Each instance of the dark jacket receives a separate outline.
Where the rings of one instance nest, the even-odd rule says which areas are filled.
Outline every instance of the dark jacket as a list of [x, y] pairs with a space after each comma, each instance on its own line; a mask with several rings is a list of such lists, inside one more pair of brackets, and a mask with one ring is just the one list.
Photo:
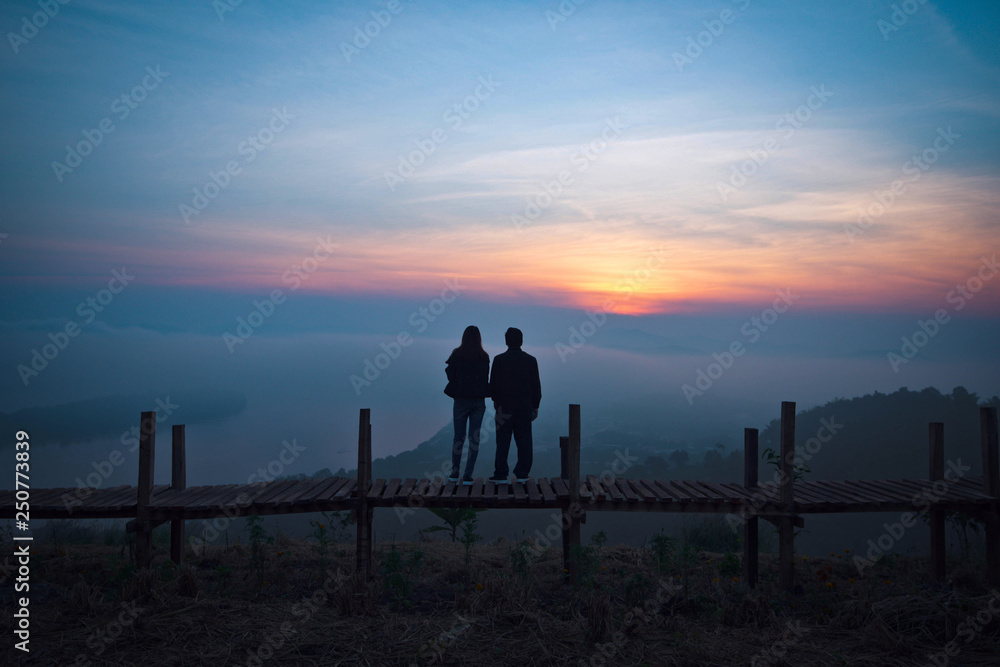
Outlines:
[[507, 412], [537, 410], [540, 403], [541, 393], [537, 359], [518, 348], [509, 348], [507, 352], [502, 353], [496, 356], [493, 363], [490, 380], [490, 390], [493, 400]]
[[449, 381], [447, 394], [454, 398], [484, 398], [490, 396], [489, 377], [489, 369], [490, 365], [488, 356], [472, 360], [456, 355], [454, 350], [446, 362], [446, 374]]

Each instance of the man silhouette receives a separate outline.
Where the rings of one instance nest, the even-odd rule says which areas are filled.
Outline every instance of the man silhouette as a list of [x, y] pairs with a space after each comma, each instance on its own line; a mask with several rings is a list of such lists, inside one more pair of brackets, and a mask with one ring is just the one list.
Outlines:
[[532, 463], [532, 435], [531, 422], [537, 417], [541, 394], [540, 383], [536, 358], [521, 350], [524, 335], [517, 328], [509, 328], [504, 335], [508, 350], [496, 356], [493, 362], [490, 379], [490, 392], [496, 412], [496, 442], [497, 446], [494, 475], [489, 479], [495, 483], [507, 483], [509, 470], [507, 461], [512, 435], [516, 443], [517, 459], [513, 472], [518, 482], [526, 482]]

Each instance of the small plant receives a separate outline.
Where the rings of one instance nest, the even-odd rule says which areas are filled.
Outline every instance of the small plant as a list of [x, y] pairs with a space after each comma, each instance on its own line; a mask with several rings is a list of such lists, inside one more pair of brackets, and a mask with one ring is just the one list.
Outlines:
[[263, 525], [263, 519], [259, 516], [253, 513], [248, 519], [248, 527], [250, 546], [250, 562], [251, 568], [254, 573], [259, 587], [263, 585], [264, 581], [266, 559], [265, 546], [274, 542], [274, 538], [267, 533]]
[[380, 570], [383, 583], [392, 598], [394, 604], [398, 606], [413, 607], [412, 603], [408, 598], [412, 592], [413, 581], [417, 576], [424, 554], [421, 550], [411, 551], [405, 561], [402, 554], [393, 543], [389, 552], [385, 554]]
[[329, 544], [331, 543], [331, 530], [327, 528], [327, 524], [331, 523], [331, 518], [325, 511], [321, 515], [324, 521], [311, 520], [309, 523], [313, 528], [311, 535], [317, 542], [316, 548], [319, 564], [319, 568], [322, 573], [326, 570], [327, 562], [326, 558]]
[[947, 512], [945, 515], [947, 521], [951, 526], [958, 540], [961, 558], [964, 563], [969, 559], [971, 549], [970, 544], [970, 532], [976, 536], [984, 534], [984, 524], [981, 518], [962, 512]]
[[651, 540], [651, 548], [656, 565], [658, 575], [661, 575], [671, 567], [675, 549], [672, 538], [662, 533], [654, 534]]
[[471, 549], [475, 543], [482, 540], [482, 536], [475, 532], [478, 521], [478, 512], [474, 511], [469, 511], [463, 519], [461, 525], [462, 533], [461, 542], [465, 548], [465, 568], [467, 581], [469, 580], [470, 572]]
[[695, 547], [689, 543], [685, 543], [682, 548], [680, 562], [682, 573], [682, 580], [685, 596], [688, 594], [689, 582], [689, 576], [691, 569], [693, 569], [697, 562], [697, 551]]
[[[777, 473], [781, 473], [781, 465], [780, 454], [772, 448], [768, 447], [761, 453], [761, 458], [774, 467]], [[801, 481], [805, 474], [811, 473], [811, 469], [803, 462], [801, 463], [793, 463], [792, 469], [793, 471], [793, 481]]]
[[737, 576], [740, 571], [740, 562], [738, 557], [731, 551], [727, 551], [724, 556], [718, 568], [720, 576], [727, 578]]
[[571, 556], [575, 561], [577, 565], [579, 577], [578, 583], [583, 587], [591, 588], [594, 586], [597, 572], [599, 567], [599, 560], [594, 546], [587, 546], [573, 545]]
[[532, 561], [531, 548], [527, 541], [519, 541], [509, 552], [512, 566], [512, 570], [515, 576], [524, 582], [529, 582], [531, 578], [531, 565]]
[[607, 536], [604, 530], [601, 530], [591, 536], [591, 544], [599, 549], [604, 546], [607, 542]]
[[445, 524], [434, 526], [424, 529], [424, 532], [449, 531], [452, 543], [458, 541], [457, 533], [460, 527], [472, 517], [485, 510], [476, 508], [427, 508], [434, 514], [440, 518]]
[[172, 561], [168, 560], [160, 564], [157, 569], [161, 580], [164, 581], [169, 581], [173, 580], [176, 574], [175, 565]]
[[639, 607], [648, 599], [653, 588], [650, 580], [645, 577], [640, 573], [635, 573], [626, 583], [624, 589], [624, 594], [625, 604], [629, 607]]

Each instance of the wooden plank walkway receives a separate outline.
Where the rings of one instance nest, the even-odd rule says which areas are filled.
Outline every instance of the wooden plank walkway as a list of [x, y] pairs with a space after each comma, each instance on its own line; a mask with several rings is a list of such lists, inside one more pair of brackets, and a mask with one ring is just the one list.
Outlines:
[[[155, 485], [147, 509], [151, 520], [207, 518], [350, 510], [357, 509], [359, 494], [356, 478], [285, 480], [261, 484], [194, 486], [178, 491], [166, 485]], [[751, 508], [756, 515], [780, 515], [785, 512], [774, 489], [749, 490], [739, 485], [685, 480], [609, 479], [603, 481], [589, 474], [581, 489], [581, 506], [587, 511], [645, 511], [738, 514]], [[796, 514], [920, 511], [933, 497], [935, 510], [948, 511], [980, 507], [986, 509], [1000, 499], [983, 494], [981, 477], [969, 477], [951, 485], [939, 496], [930, 480], [828, 481], [806, 481], [793, 483]], [[550, 509], [564, 508], [571, 498], [564, 479], [544, 477], [498, 487], [478, 477], [471, 486], [444, 482], [440, 479], [372, 480], [365, 494], [370, 507], [452, 507]], [[138, 488], [134, 486], [94, 490], [85, 500], [77, 500], [77, 488], [31, 489], [31, 518], [135, 518]], [[14, 519], [15, 491], [0, 490], [0, 518]]]
[[156, 412], [141, 413], [138, 485], [83, 491], [75, 488], [36, 489], [0, 492], [0, 519], [16, 519], [15, 502], [29, 500], [31, 519], [80, 518], [132, 518], [127, 529], [136, 531], [136, 562], [144, 568], [152, 561], [152, 528], [171, 520], [171, 560], [180, 563], [184, 552], [184, 520], [329, 511], [354, 511], [357, 525], [357, 573], [364, 577], [371, 577], [371, 529], [373, 508], [412, 508], [554, 509], [561, 511], [564, 565], [571, 581], [578, 580], [578, 564], [573, 552], [580, 542], [580, 527], [589, 511], [628, 511], [725, 514], [732, 527], [742, 525], [744, 537], [743, 569], [748, 585], [756, 586], [758, 563], [757, 541], [758, 517], [775, 523], [779, 530], [779, 585], [787, 590], [793, 590], [795, 528], [805, 525], [801, 515], [870, 512], [930, 513], [932, 576], [938, 581], [945, 577], [945, 511], [962, 511], [985, 521], [988, 581], [1000, 586], [1000, 450], [996, 407], [980, 408], [982, 475], [956, 477], [953, 469], [945, 473], [943, 423], [929, 424], [929, 478], [908, 480], [824, 480], [794, 481], [795, 403], [782, 402], [780, 426], [779, 484], [758, 484], [758, 430], [744, 429], [744, 484], [685, 480], [654, 480], [580, 474], [580, 405], [569, 405], [569, 436], [560, 438], [560, 476], [531, 478], [526, 483], [496, 484], [478, 477], [468, 486], [441, 479], [372, 479], [370, 410], [361, 408], [359, 420], [358, 477], [271, 481], [267, 483], [186, 486], [184, 425], [173, 426], [171, 485], [153, 485]]

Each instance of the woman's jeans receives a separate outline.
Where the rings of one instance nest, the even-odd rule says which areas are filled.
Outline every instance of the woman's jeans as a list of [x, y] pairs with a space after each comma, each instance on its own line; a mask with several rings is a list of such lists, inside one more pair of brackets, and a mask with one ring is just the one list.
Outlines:
[[452, 456], [452, 477], [458, 477], [463, 447], [466, 437], [466, 424], [468, 421], [469, 431], [469, 453], [466, 465], [464, 477], [471, 479], [479, 451], [481, 427], [485, 412], [485, 398], [464, 398], [460, 397], [454, 399], [453, 417], [454, 421], [454, 436]]

